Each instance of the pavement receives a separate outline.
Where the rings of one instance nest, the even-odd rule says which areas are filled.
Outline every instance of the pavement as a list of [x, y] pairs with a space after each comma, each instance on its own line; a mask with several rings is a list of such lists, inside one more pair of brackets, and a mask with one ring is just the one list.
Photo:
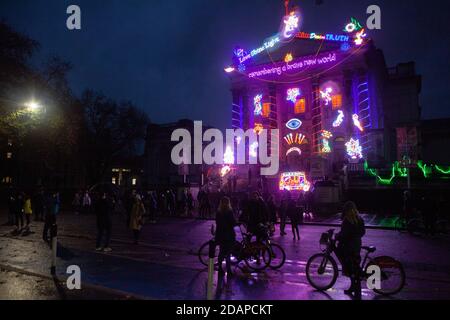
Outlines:
[[[58, 218], [59, 235], [56, 280], [50, 276], [51, 249], [41, 240], [42, 222], [33, 222], [32, 233], [26, 236], [15, 236], [11, 234], [12, 227], [0, 226], [0, 299], [152, 299], [175, 300], [204, 300], [206, 296], [207, 270], [199, 263], [196, 253], [201, 244], [209, 240], [212, 221], [170, 218], [161, 218], [157, 224], [146, 224], [143, 229], [140, 244], [134, 245], [124, 217], [114, 216], [112, 239], [112, 253], [95, 252], [95, 217], [63, 213]], [[279, 270], [269, 270], [259, 273], [251, 273], [237, 268], [233, 277], [219, 280], [216, 273], [214, 290], [216, 300], [345, 300], [352, 299], [343, 293], [349, 284], [346, 278], [340, 276], [334, 288], [324, 293], [315, 291], [308, 283], [305, 276], [305, 265], [309, 257], [320, 251], [319, 242], [320, 234], [331, 227], [318, 225], [300, 226], [301, 240], [296, 242], [292, 240], [290, 227], [286, 228], [289, 235], [281, 237], [278, 230], [273, 240], [285, 248], [287, 259], [285, 266]], [[450, 240], [448, 236], [432, 237], [419, 237], [383, 228], [377, 228], [376, 222], [364, 238], [364, 245], [376, 245], [377, 251], [373, 256], [386, 255], [393, 256], [403, 263], [407, 276], [407, 282], [404, 290], [395, 296], [384, 298], [363, 287], [363, 299], [450, 299]], [[80, 266], [82, 274], [82, 291], [72, 291], [65, 288], [66, 269], [72, 265]], [[329, 220], [327, 224], [338, 224], [337, 220]], [[366, 215], [365, 220], [378, 221]]]

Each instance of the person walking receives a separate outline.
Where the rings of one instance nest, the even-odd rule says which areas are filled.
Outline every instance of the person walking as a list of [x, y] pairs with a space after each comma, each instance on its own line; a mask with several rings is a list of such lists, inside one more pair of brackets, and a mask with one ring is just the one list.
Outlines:
[[288, 203], [287, 210], [287, 216], [290, 218], [292, 231], [293, 235], [293, 239], [294, 241], [298, 240], [299, 241], [300, 240], [299, 229], [299, 224], [301, 220], [300, 217], [301, 214], [299, 209], [296, 205], [295, 201], [291, 199]]
[[112, 220], [111, 216], [113, 204], [111, 199], [108, 194], [104, 192], [99, 200], [98, 199], [95, 205], [95, 209], [97, 226], [96, 251], [112, 252], [112, 250], [109, 245], [110, 241], [112, 225]]
[[92, 201], [89, 193], [88, 190], [86, 190], [83, 196], [82, 203], [82, 210], [83, 214], [88, 214], [90, 213], [90, 209], [92, 204]]
[[52, 226], [56, 224], [56, 209], [59, 207], [55, 207], [55, 195], [51, 196], [49, 194], [45, 195], [44, 194], [45, 212], [45, 216], [43, 232], [43, 240], [48, 243], [50, 243], [49, 232]]
[[290, 198], [290, 197], [289, 193], [285, 193], [281, 202], [280, 211], [280, 234], [281, 236], [285, 236], [287, 233], [285, 232], [285, 228], [288, 215], [288, 206]]
[[354, 295], [356, 299], [361, 299], [360, 265], [361, 261], [360, 253], [362, 244], [362, 238], [365, 234], [365, 227], [363, 219], [359, 215], [357, 208], [354, 202], [347, 202], [344, 206], [343, 210], [341, 230], [336, 236], [338, 243], [336, 250], [336, 255], [340, 261], [343, 269], [343, 274], [351, 278], [351, 285], [349, 289], [344, 291], [348, 295]]
[[273, 236], [275, 232], [275, 226], [277, 222], [278, 218], [277, 215], [278, 209], [273, 195], [270, 195], [268, 200], [267, 202], [267, 206], [269, 214], [270, 232], [271, 236]]
[[17, 195], [15, 202], [15, 210], [14, 208], [15, 215], [15, 219], [16, 227], [15, 232], [19, 234], [22, 230], [24, 226], [23, 206], [24, 204], [24, 194], [20, 192]]
[[79, 192], [76, 192], [73, 199], [72, 204], [72, 206], [73, 210], [76, 215], [79, 215], [81, 206], [81, 196]]
[[26, 226], [25, 228], [26, 232], [30, 232], [30, 227], [32, 214], [33, 214], [31, 197], [27, 194], [26, 194], [24, 198], [24, 201], [23, 210], [26, 220]]
[[8, 221], [6, 224], [6, 225], [13, 226], [15, 225], [15, 216], [16, 204], [17, 196], [13, 189], [11, 188], [9, 189], [8, 200]]
[[44, 214], [45, 208], [45, 198], [44, 189], [40, 188], [34, 198], [32, 202], [33, 202], [34, 216], [35, 221], [44, 221], [44, 217], [45, 213]]
[[226, 260], [226, 265], [228, 276], [232, 275], [231, 266], [231, 260], [230, 258], [234, 243], [235, 243], [236, 239], [234, 228], [237, 224], [234, 218], [233, 211], [231, 206], [231, 202], [229, 197], [223, 197], [221, 199], [217, 214], [216, 215], [216, 232], [215, 237], [216, 243], [219, 247], [219, 254], [218, 258], [219, 270], [219, 274], [225, 274], [222, 265], [223, 261]]
[[139, 243], [140, 231], [142, 227], [143, 223], [143, 217], [145, 213], [145, 208], [140, 195], [136, 195], [135, 198], [134, 203], [132, 207], [130, 218], [130, 223], [129, 227], [133, 232], [134, 239], [134, 243], [137, 244]]

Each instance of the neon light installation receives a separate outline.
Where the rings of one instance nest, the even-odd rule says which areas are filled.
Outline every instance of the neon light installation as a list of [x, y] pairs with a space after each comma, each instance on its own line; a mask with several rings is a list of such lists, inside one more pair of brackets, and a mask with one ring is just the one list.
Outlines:
[[333, 137], [332, 133], [326, 130], [322, 130], [321, 134], [323, 138], [328, 139], [332, 138]]
[[290, 38], [295, 35], [299, 28], [299, 22], [300, 18], [298, 14], [295, 12], [291, 12], [289, 16], [286, 17], [283, 21], [284, 25], [285, 25], [283, 33], [283, 36], [285, 39]]
[[363, 157], [362, 152], [362, 148], [358, 139], [356, 140], [355, 141], [352, 137], [345, 145], [347, 149], [347, 153], [351, 159], [360, 159]]
[[291, 133], [284, 137], [284, 139], [287, 143], [289, 145], [297, 144], [300, 145], [307, 143], [306, 137], [302, 134], [297, 133], [295, 136]]
[[321, 134], [323, 138], [322, 141], [322, 147], [321, 152], [324, 153], [329, 153], [331, 152], [331, 148], [329, 143], [329, 139], [333, 136], [331, 132], [324, 130], [322, 130]]
[[356, 31], [358, 31], [362, 29], [363, 28], [361, 24], [356, 19], [352, 17], [351, 20], [351, 22], [346, 25], [344, 29], [345, 32], [352, 33]]
[[295, 104], [297, 101], [297, 97], [301, 95], [300, 90], [299, 88], [292, 88], [287, 90], [287, 101], [290, 101]]
[[285, 173], [282, 173], [280, 179], [279, 185], [280, 191], [301, 191], [306, 192], [310, 191], [311, 185], [309, 181], [307, 180], [305, 172], [289, 172]]
[[365, 29], [362, 29], [362, 30], [356, 33], [355, 40], [354, 39], [355, 44], [359, 46], [360, 45], [363, 43], [364, 38], [366, 38], [367, 34], [365, 33]]
[[257, 150], [259, 145], [258, 142], [254, 142], [250, 145], [249, 150], [249, 155], [252, 157], [256, 158], [257, 156]]
[[236, 70], [235, 69], [235, 68], [231, 66], [224, 68], [224, 71], [228, 73], [230, 73]]
[[293, 147], [287, 150], [289, 151], [286, 152], [286, 156], [287, 156], [292, 153], [295, 152], [299, 154], [297, 155], [301, 155], [302, 153], [300, 148], [296, 147]]
[[257, 115], [262, 115], [262, 100], [263, 96], [260, 94], [254, 97], [254, 114]]
[[291, 53], [287, 53], [284, 59], [285, 62], [288, 63], [293, 61], [293, 55]]
[[296, 118], [293, 118], [286, 123], [286, 127], [291, 130], [298, 130], [302, 125], [302, 121]]
[[342, 110], [338, 110], [338, 115], [334, 122], [333, 123], [333, 127], [335, 128], [340, 127], [344, 120], [344, 112]]
[[329, 41], [342, 42], [348, 42], [350, 41], [350, 37], [346, 35], [329, 34], [311, 33], [303, 32], [299, 32], [296, 37], [300, 39], [321, 40]]
[[260, 135], [264, 128], [262, 124], [260, 123], [255, 123], [254, 132], [258, 135]]
[[328, 87], [324, 90], [326, 91], [320, 91], [321, 97], [324, 102], [327, 107], [332, 100], [331, 94], [333, 91], [334, 90], [330, 87]]
[[287, 135], [284, 138], [284, 139], [288, 144], [289, 145], [295, 144], [294, 143], [293, 134], [291, 133]]
[[354, 114], [352, 117], [354, 125], [355, 126], [362, 132], [364, 132], [364, 128], [362, 126], [360, 122], [359, 117], [357, 114]]
[[231, 147], [229, 146], [227, 146], [224, 155], [224, 164], [234, 164], [234, 154]]
[[220, 171], [220, 175], [221, 177], [225, 177], [227, 174], [231, 172], [231, 167], [227, 165], [225, 166], [223, 166]]

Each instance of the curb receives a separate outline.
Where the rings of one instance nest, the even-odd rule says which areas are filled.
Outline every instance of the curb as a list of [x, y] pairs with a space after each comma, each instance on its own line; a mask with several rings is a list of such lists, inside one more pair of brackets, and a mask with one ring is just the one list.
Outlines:
[[[152, 299], [148, 297], [145, 297], [123, 291], [109, 288], [97, 285], [87, 283], [83, 283], [82, 286], [85, 288], [90, 289], [96, 291], [107, 293], [107, 294], [121, 296], [129, 298], [132, 300], [155, 300], [157, 299]], [[52, 276], [34, 272], [19, 268], [10, 265], [0, 264], [0, 269], [2, 269], [10, 272], [14, 272], [30, 276], [35, 277], [41, 278], [53, 281], [55, 277]], [[68, 277], [64, 276], [57, 276], [56, 278], [62, 282], [66, 282]]]

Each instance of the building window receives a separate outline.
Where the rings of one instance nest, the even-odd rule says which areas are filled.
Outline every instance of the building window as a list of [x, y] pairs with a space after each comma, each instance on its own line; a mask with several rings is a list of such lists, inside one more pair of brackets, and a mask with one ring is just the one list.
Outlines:
[[135, 186], [136, 186], [137, 182], [137, 179], [136, 178], [132, 178], [132, 185]]
[[10, 146], [10, 148], [13, 144], [13, 143], [12, 139], [8, 139], [8, 146]]
[[270, 103], [264, 103], [263, 105], [263, 109], [262, 113], [263, 117], [267, 117], [266, 118], [270, 116], [270, 114], [271, 108]]
[[12, 152], [7, 152], [6, 157], [8, 159], [12, 159]]
[[112, 184], [116, 185], [117, 181], [116, 177], [112, 177]]
[[2, 181], [3, 181], [3, 183], [7, 184], [11, 184], [12, 182], [12, 178], [10, 177], [4, 177]]
[[297, 114], [302, 114], [306, 112], [306, 102], [305, 98], [300, 98], [296, 103], [294, 109], [294, 113]]
[[338, 109], [342, 107], [342, 95], [338, 94], [340, 95], [336, 95], [332, 96], [332, 109], [335, 110], [333, 109]]

